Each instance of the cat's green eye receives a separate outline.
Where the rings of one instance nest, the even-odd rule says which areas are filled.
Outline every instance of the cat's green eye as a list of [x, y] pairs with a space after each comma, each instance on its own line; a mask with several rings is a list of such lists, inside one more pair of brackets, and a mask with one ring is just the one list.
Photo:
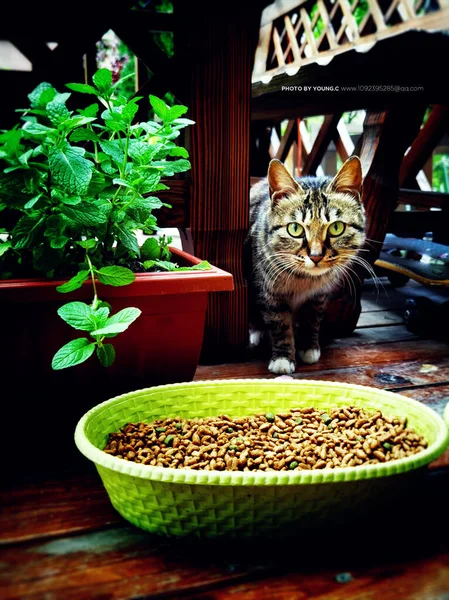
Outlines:
[[287, 232], [293, 237], [298, 238], [303, 236], [304, 234], [304, 227], [298, 223], [294, 222], [293, 223], [289, 223], [287, 226]]
[[341, 221], [336, 221], [332, 223], [331, 223], [328, 228], [329, 235], [336, 237], [342, 235], [346, 228], [346, 224]]

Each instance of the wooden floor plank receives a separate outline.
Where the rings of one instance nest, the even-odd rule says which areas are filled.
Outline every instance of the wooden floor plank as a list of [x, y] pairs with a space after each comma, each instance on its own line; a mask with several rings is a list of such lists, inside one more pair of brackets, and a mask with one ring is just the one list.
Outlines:
[[80, 531], [84, 532], [123, 523], [123, 518], [112, 508], [97, 472], [90, 474], [63, 476], [30, 480], [5, 486], [0, 493], [0, 504], [2, 508], [0, 515], [0, 545], [71, 534]]
[[[292, 552], [292, 545], [275, 543], [270, 539], [254, 542], [234, 541], [205, 541], [199, 542], [156, 537], [129, 526], [120, 526], [108, 530], [76, 534], [49, 541], [41, 540], [0, 548], [0, 598], [7, 600], [62, 599], [66, 600], [154, 598], [201, 597], [197, 595], [208, 592], [210, 598], [232, 598], [238, 600], [265, 598], [320, 598], [330, 600], [383, 597], [400, 600], [440, 598], [449, 575], [449, 522], [440, 516], [446, 503], [443, 491], [449, 485], [449, 469], [428, 474], [406, 506], [392, 504], [387, 512], [370, 515], [361, 538], [360, 522], [345, 528], [345, 534], [330, 529], [317, 533], [307, 532]], [[350, 572], [353, 580], [344, 586], [334, 578], [340, 572]], [[433, 595], [425, 597], [425, 590], [430, 590]], [[381, 531], [381, 535], [369, 535], [373, 531]], [[420, 520], [415, 518], [417, 511], [423, 516]], [[388, 590], [397, 590], [395, 597]]]
[[[263, 580], [263, 585], [258, 581], [247, 582], [235, 587], [216, 590], [213, 594], [207, 593], [194, 596], [195, 600], [274, 600], [289, 600], [296, 599], [319, 600], [361, 600], [382, 598], [382, 600], [447, 600], [449, 577], [449, 553], [439, 557], [410, 563], [398, 563], [365, 571], [361, 570], [339, 574], [334, 571], [323, 573], [288, 573], [288, 576], [281, 578], [273, 576]], [[346, 584], [337, 583], [337, 578], [341, 575], [352, 578]], [[176, 600], [181, 597], [177, 595], [172, 598]]]
[[[308, 374], [311, 378], [316, 371], [339, 369], [344, 367], [377, 366], [415, 361], [421, 361], [421, 363], [430, 363], [443, 359], [449, 355], [449, 349], [447, 344], [441, 341], [419, 339], [415, 340], [397, 342], [391, 341], [385, 343], [378, 347], [374, 345], [364, 345], [363, 350], [354, 346], [338, 348], [334, 346], [323, 348], [322, 355], [318, 363], [311, 365], [298, 365], [295, 376]], [[207, 379], [252, 378], [271, 378], [275, 376], [268, 372], [268, 360], [255, 360], [242, 363], [231, 363], [219, 365], [200, 365], [197, 370], [195, 376], [196, 381]]]
[[404, 310], [399, 310], [395, 311], [391, 310], [376, 310], [374, 311], [365, 311], [361, 313], [357, 325], [357, 329], [367, 327], [378, 327], [398, 325], [404, 323]]
[[355, 346], [359, 347], [368, 344], [380, 344], [393, 341], [400, 342], [419, 339], [419, 336], [407, 330], [404, 325], [393, 325], [386, 327], [375, 327], [357, 328], [351, 336], [335, 339], [323, 347], [328, 348], [342, 348]]

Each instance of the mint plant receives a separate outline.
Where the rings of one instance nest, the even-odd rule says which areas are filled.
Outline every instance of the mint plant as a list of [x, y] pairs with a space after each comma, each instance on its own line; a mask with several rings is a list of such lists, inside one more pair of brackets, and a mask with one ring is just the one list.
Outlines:
[[[155, 193], [168, 188], [160, 179], [188, 170], [190, 166], [187, 150], [174, 142], [182, 129], [194, 122], [182, 117], [188, 108], [179, 104], [170, 107], [162, 100], [150, 94], [149, 101], [156, 120], [144, 122], [135, 122], [140, 96], [128, 100], [116, 92], [120, 82], [113, 84], [110, 70], [100, 69], [94, 74], [92, 84], [74, 83], [66, 85], [72, 92], [95, 97], [96, 101], [84, 108], [72, 109], [72, 93], [60, 93], [48, 83], [42, 83], [29, 95], [30, 107], [22, 110], [21, 122], [11, 129], [0, 133], [0, 278], [40, 276], [55, 279], [70, 279], [56, 289], [62, 293], [73, 292], [89, 280], [93, 287], [92, 303], [71, 302], [58, 309], [59, 316], [74, 328], [91, 335], [73, 340], [56, 352], [52, 362], [53, 369], [61, 369], [81, 363], [95, 353], [103, 366], [111, 365], [115, 356], [113, 345], [107, 341], [125, 330], [140, 314], [139, 309], [130, 307], [111, 316], [111, 307], [97, 296], [97, 282], [113, 286], [129, 285], [135, 278], [134, 271], [161, 270], [184, 270], [172, 262], [167, 239], [150, 237], [140, 246], [136, 232], [152, 235], [159, 229], [153, 211], [164, 206]], [[205, 261], [193, 268], [210, 268]]]

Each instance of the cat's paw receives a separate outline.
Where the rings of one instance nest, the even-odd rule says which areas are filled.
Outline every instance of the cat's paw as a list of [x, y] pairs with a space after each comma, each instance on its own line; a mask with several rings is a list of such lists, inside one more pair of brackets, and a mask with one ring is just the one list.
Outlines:
[[295, 363], [287, 358], [278, 358], [271, 361], [268, 367], [269, 371], [276, 374], [287, 374], [294, 373], [296, 367]]
[[302, 361], [306, 364], [312, 364], [317, 363], [321, 355], [321, 352], [319, 348], [312, 348], [305, 351], [299, 351], [299, 356]]
[[259, 346], [263, 336], [263, 334], [261, 331], [257, 330], [250, 329], [249, 334], [249, 343], [250, 347], [255, 347]]

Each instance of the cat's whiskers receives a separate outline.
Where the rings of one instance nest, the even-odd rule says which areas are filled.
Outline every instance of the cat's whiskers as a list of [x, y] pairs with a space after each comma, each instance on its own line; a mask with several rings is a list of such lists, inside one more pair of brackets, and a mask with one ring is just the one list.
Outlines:
[[341, 256], [350, 259], [350, 261], [364, 268], [368, 273], [373, 280], [377, 292], [377, 296], [379, 297], [380, 291], [379, 284], [384, 292], [387, 296], [388, 295], [384, 285], [376, 275], [372, 266], [366, 259], [362, 257], [357, 255], [349, 256], [342, 252]]
[[[340, 265], [336, 265], [336, 269], [338, 273], [342, 276], [344, 280], [347, 284], [349, 289], [349, 294], [353, 299], [353, 308], [355, 308], [356, 304], [357, 293], [356, 286], [353, 280], [349, 271], [346, 266]], [[340, 280], [337, 282], [339, 283], [342, 281]]]
[[291, 271], [292, 265], [281, 257], [281, 261], [276, 260], [276, 255], [269, 258], [270, 260], [266, 272], [267, 278], [269, 282], [270, 287], [273, 287], [275, 283], [280, 276], [286, 272]]

